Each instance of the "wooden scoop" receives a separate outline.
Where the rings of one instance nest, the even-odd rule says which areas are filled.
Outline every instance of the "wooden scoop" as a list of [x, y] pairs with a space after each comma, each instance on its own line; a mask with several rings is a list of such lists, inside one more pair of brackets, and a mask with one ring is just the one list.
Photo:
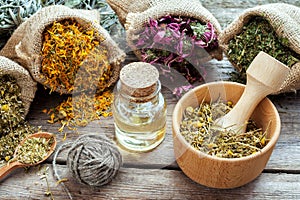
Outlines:
[[[38, 133], [37, 133], [30, 135], [22, 141], [20, 143], [16, 149], [15, 151], [13, 160], [15, 160], [0, 168], [0, 179], [4, 177], [8, 174], [13, 170], [17, 168], [31, 166], [37, 165], [45, 161], [54, 151], [56, 147], [56, 143], [57, 144], [55, 136], [53, 134], [44, 132], [40, 132]], [[41, 138], [53, 138], [54, 140], [53, 144], [52, 144], [51, 148], [46, 156], [40, 161], [36, 163], [30, 164], [25, 164], [20, 162], [16, 159], [16, 155], [18, 150], [27, 139], [32, 137]]]
[[241, 133], [245, 132], [246, 126], [246, 122], [248, 121], [254, 110], [261, 100], [265, 98], [269, 94], [277, 92], [281, 87], [289, 72], [289, 68], [285, 65], [269, 55], [261, 51], [255, 58], [250, 65], [247, 71], [247, 83], [244, 91], [241, 97], [237, 103], [232, 110], [223, 117], [216, 120], [216, 124], [224, 128], [230, 129]]

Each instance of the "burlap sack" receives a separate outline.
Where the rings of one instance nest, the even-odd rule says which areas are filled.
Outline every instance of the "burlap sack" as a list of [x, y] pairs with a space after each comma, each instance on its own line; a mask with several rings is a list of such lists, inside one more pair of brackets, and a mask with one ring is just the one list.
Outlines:
[[[109, 61], [113, 67], [113, 75], [107, 83], [107, 88], [118, 79], [120, 68], [120, 63], [125, 59], [125, 54], [111, 38], [107, 31], [99, 25], [100, 16], [98, 11], [94, 10], [90, 11], [86, 10], [81, 10], [71, 9], [65, 6], [57, 5], [43, 8], [19, 26], [15, 31], [5, 46], [0, 52], [0, 54], [13, 60], [19, 63], [23, 66], [28, 69], [34, 79], [44, 85], [45, 79], [41, 78], [40, 70], [41, 68], [41, 59], [42, 35], [45, 28], [49, 25], [56, 21], [60, 21], [66, 19], [74, 19], [82, 26], [88, 29], [91, 28], [97, 32], [101, 36], [106, 39], [101, 43], [107, 48], [109, 56]], [[64, 88], [58, 87], [55, 91], [62, 93], [70, 93], [70, 91], [66, 91]], [[50, 88], [48, 84], [46, 86]]]
[[[204, 23], [208, 22], [212, 23], [215, 29], [217, 35], [219, 35], [221, 31], [220, 25], [216, 18], [205, 8], [201, 4], [198, 0], [191, 0], [187, 1], [179, 0], [143, 0], [133, 1], [108, 0], [108, 2], [118, 15], [120, 21], [124, 24], [126, 31], [126, 38], [129, 46], [133, 49], [135, 49], [135, 45], [133, 43], [139, 36], [145, 25], [149, 20], [149, 18], [158, 19], [166, 15], [189, 17], [194, 18]], [[222, 58], [222, 50], [219, 48], [209, 53], [214, 58], [221, 60]], [[134, 51], [137, 56], [140, 57], [139, 51]]]
[[37, 90], [37, 86], [36, 82], [32, 79], [28, 71], [26, 70], [21, 66], [15, 62], [5, 57], [1, 56], [0, 57], [0, 75], [9, 75], [15, 78], [21, 90], [21, 99], [24, 105], [25, 111], [25, 117], [29, 111], [30, 105], [34, 98], [36, 90]]
[[[225, 54], [228, 52], [228, 46], [229, 42], [234, 36], [239, 34], [242, 30], [243, 26], [248, 23], [251, 18], [258, 16], [262, 17], [268, 20], [271, 26], [272, 26], [279, 37], [286, 38], [289, 40], [289, 48], [296, 52], [296, 53], [300, 55], [300, 8], [292, 5], [281, 3], [277, 3], [273, 4], [268, 4], [251, 8], [246, 10], [227, 27], [224, 29], [219, 38], [220, 46], [224, 50]], [[293, 65], [287, 78], [278, 93], [290, 92], [295, 91], [300, 89], [300, 62]], [[236, 63], [232, 63], [237, 69]]]

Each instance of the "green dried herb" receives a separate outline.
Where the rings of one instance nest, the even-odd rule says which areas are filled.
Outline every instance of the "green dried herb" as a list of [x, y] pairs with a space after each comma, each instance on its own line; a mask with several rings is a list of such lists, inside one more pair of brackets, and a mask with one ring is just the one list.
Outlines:
[[234, 81], [245, 83], [246, 77], [246, 71], [251, 63], [255, 57], [260, 51], [264, 51], [278, 60], [290, 67], [300, 60], [300, 56], [293, 51], [289, 47], [288, 49], [289, 42], [287, 38], [279, 38], [273, 28], [267, 20], [261, 17], [253, 17], [243, 28], [242, 32], [229, 41], [227, 57], [231, 62], [236, 64], [238, 69], [239, 69], [240, 73], [233, 72], [231, 75], [231, 80]]
[[0, 0], [0, 49], [4, 46], [6, 42], [12, 33], [19, 25], [36, 12], [41, 8], [41, 4], [39, 0], [17, 0], [19, 1], [11, 0]]
[[11, 0], [0, 0], [0, 35], [7, 31], [11, 32], [16, 29], [17, 25], [18, 26], [37, 11], [41, 8], [41, 4], [40, 1], [36, 0], [17, 0], [19, 1]]
[[220, 128], [215, 125], [214, 121], [229, 112], [232, 108], [232, 102], [223, 103], [219, 102], [209, 104], [204, 102], [197, 108], [187, 107], [184, 113], [183, 120], [180, 126], [180, 131], [188, 143], [196, 149], [210, 155], [225, 158], [238, 158], [250, 155], [260, 151], [267, 143], [266, 133], [256, 127], [255, 123], [251, 119], [248, 123], [246, 132], [242, 134], [226, 129]]
[[42, 138], [31, 137], [33, 138], [27, 138], [27, 139], [21, 146], [18, 150], [17, 153], [17, 160], [22, 163], [27, 164], [32, 164], [37, 163], [41, 161], [48, 155], [52, 145], [54, 141], [54, 139], [53, 137], [49, 138], [45, 138], [41, 137]]
[[120, 34], [124, 32], [124, 28], [123, 27], [120, 23], [117, 16], [105, 0], [82, 0], [84, 1], [78, 0], [42, 0], [42, 3], [43, 7], [51, 5], [63, 5], [76, 9], [92, 10], [94, 9], [98, 10], [101, 14], [101, 19], [100, 23], [102, 27], [106, 29], [110, 34]]

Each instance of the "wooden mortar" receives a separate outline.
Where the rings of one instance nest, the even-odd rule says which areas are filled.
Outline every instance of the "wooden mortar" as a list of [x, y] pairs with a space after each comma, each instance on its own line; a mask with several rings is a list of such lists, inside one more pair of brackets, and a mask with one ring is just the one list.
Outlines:
[[221, 158], [209, 155], [193, 148], [180, 133], [180, 126], [185, 109], [189, 106], [195, 107], [199, 106], [202, 101], [209, 103], [215, 101], [219, 98], [237, 103], [244, 91], [245, 85], [231, 82], [214, 82], [199, 86], [190, 91], [183, 96], [176, 105], [173, 114], [172, 121], [174, 153], [179, 166], [186, 175], [196, 182], [209, 187], [218, 188], [233, 188], [241, 186], [248, 183], [256, 178], [264, 169], [269, 159], [280, 134], [280, 117], [275, 107], [269, 99], [265, 98], [260, 102], [254, 110], [251, 117], [256, 123], [258, 127], [260, 127], [264, 130], [268, 129], [268, 133], [266, 137], [270, 140], [266, 146], [259, 152], [252, 155], [241, 158]]

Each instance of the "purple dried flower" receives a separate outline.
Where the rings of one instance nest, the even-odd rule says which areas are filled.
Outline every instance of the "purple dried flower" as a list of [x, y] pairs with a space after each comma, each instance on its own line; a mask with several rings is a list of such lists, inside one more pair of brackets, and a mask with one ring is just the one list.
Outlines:
[[[168, 15], [157, 20], [153, 19], [150, 19], [144, 30], [140, 35], [139, 39], [135, 43], [137, 49], [141, 49], [141, 57], [144, 62], [146, 62], [159, 65], [163, 75], [167, 76], [173, 81], [173, 76], [170, 69], [173, 68], [182, 74], [183, 74], [187, 81], [192, 84], [198, 81], [202, 81], [206, 71], [201, 66], [200, 59], [203, 54], [203, 51], [210, 51], [219, 46], [218, 45], [217, 36], [213, 26], [210, 22], [205, 25], [201, 24], [198, 20], [185, 17], [176, 17]], [[179, 95], [192, 87], [191, 85], [178, 87], [173, 93]], [[202, 70], [201, 74], [196, 70]]]
[[157, 20], [150, 18], [149, 23], [150, 27], [158, 28], [158, 24]]
[[167, 24], [167, 28], [171, 29], [175, 31], [179, 31], [180, 29], [180, 25], [177, 23], [169, 23], [171, 24]]

